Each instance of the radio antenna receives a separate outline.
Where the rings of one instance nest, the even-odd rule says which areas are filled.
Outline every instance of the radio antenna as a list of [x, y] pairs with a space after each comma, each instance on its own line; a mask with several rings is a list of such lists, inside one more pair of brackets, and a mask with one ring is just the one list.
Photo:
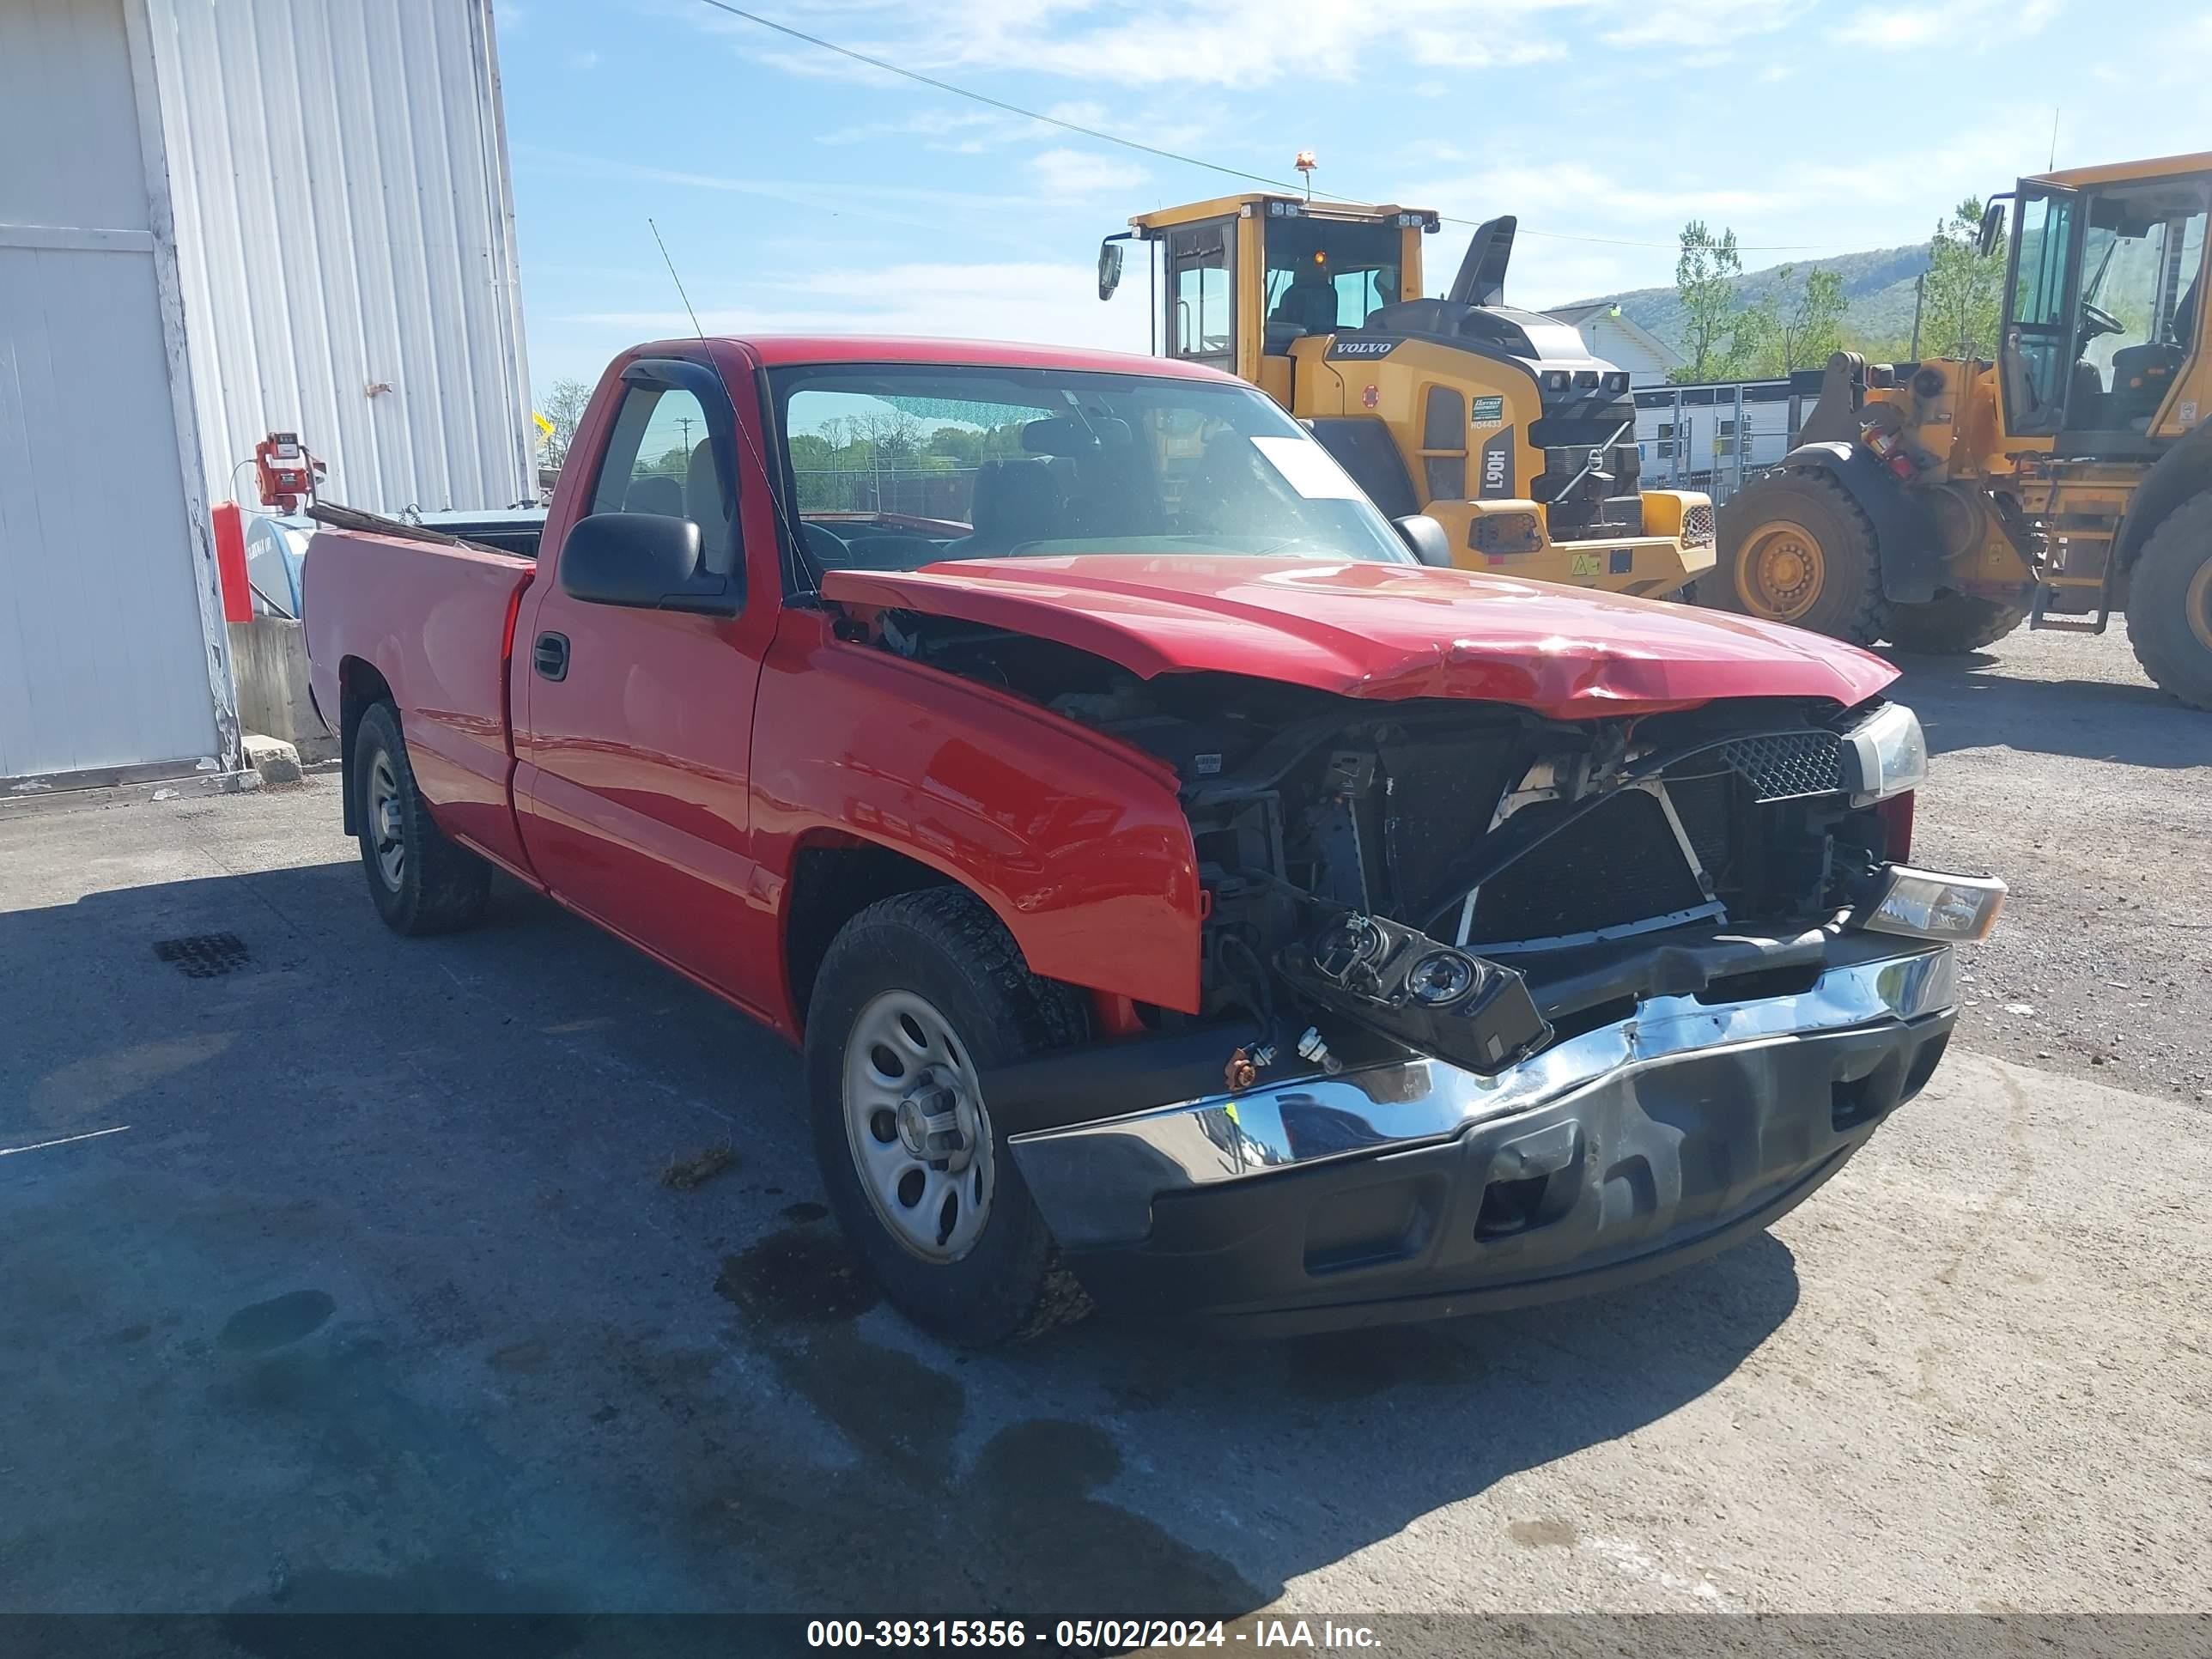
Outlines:
[[[769, 495], [778, 521], [783, 530], [784, 556], [780, 561], [795, 592], [804, 592], [817, 589], [818, 583], [810, 579], [800, 532], [784, 501], [779, 479], [772, 473], [745, 423], [732, 407], [732, 425], [769, 486]], [[709, 366], [714, 362], [712, 346], [704, 332], [655, 221], [648, 215], [647, 222], [699, 341], [707, 349]], [[733, 510], [737, 500], [736, 480], [731, 480], [730, 500]]]
[[704, 344], [706, 337], [682, 282], [654, 220], [648, 215], [648, 227], [653, 235], [680, 298], [684, 303], [696, 336]]

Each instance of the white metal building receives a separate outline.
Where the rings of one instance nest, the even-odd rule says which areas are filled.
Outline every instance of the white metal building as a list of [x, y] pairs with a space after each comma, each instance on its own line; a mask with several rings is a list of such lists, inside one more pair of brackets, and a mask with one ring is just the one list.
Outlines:
[[1595, 302], [1551, 310], [1547, 314], [1576, 328], [1589, 354], [1629, 372], [1632, 388], [1665, 384], [1669, 373], [1680, 365], [1680, 356], [1662, 341], [1628, 317], [1616, 303]]
[[330, 495], [374, 510], [503, 506], [534, 494], [531, 422], [490, 0], [0, 0], [0, 797], [91, 782], [237, 768], [240, 734], [208, 515], [262, 434], [294, 429], [331, 465]]

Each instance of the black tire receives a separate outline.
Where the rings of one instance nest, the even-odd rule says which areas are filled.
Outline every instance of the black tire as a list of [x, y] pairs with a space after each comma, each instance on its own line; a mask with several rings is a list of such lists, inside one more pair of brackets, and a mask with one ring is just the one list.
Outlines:
[[[417, 936], [453, 931], [478, 919], [488, 901], [492, 871], [483, 860], [449, 839], [438, 829], [418, 791], [395, 707], [381, 701], [364, 712], [356, 735], [349, 785], [356, 791], [360, 854], [372, 897], [385, 924], [403, 935]], [[395, 873], [382, 805], [388, 789], [396, 820], [398, 858]]]
[[896, 895], [869, 906], [844, 927], [829, 947], [810, 1000], [805, 1060], [817, 1158], [833, 1212], [893, 1304], [920, 1326], [963, 1346], [990, 1346], [1079, 1316], [1089, 1305], [1056, 1264], [1054, 1242], [998, 1127], [990, 1126], [991, 1189], [980, 1233], [956, 1260], [927, 1260], [892, 1231], [867, 1188], [846, 1122], [847, 1049], [862, 1015], [889, 993], [918, 995], [939, 1013], [975, 1072], [1083, 1040], [1088, 1030], [1084, 1004], [1072, 988], [1031, 975], [1010, 933], [982, 902], [962, 889], [946, 887]]
[[[1825, 471], [1798, 469], [1759, 479], [1729, 498], [1718, 511], [1716, 568], [1697, 583], [1696, 600], [1707, 607], [1788, 621], [1793, 625], [1867, 647], [1882, 636], [1888, 616], [1881, 586], [1879, 550], [1872, 522], [1846, 490]], [[1784, 617], [1753, 602], [1743, 565], [1755, 534], [1763, 544], [1766, 526], [1794, 525], [1818, 548], [1820, 567], [1815, 591], [1802, 610]]]
[[2024, 622], [2027, 614], [2026, 606], [1980, 597], [1951, 593], [1922, 604], [1891, 604], [1884, 637], [1899, 651], [1934, 655], [1960, 654], [1979, 650], [2008, 635]]
[[2194, 708], [2212, 710], [2212, 490], [2186, 501], [2158, 525], [2142, 547], [2130, 574], [2127, 613], [2130, 637], [2136, 658], [2148, 677], [2163, 690]]

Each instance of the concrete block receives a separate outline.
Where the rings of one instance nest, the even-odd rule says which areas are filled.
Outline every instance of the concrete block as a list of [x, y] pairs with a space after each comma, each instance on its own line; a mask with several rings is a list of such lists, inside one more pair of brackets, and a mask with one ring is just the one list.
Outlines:
[[264, 787], [300, 782], [304, 776], [299, 752], [292, 743], [251, 732], [243, 738], [245, 757]]
[[294, 747], [296, 760], [315, 762], [336, 756], [337, 739], [318, 716], [309, 696], [309, 671], [303, 624], [289, 618], [258, 617], [249, 622], [228, 624], [241, 725], [249, 732], [264, 733]]

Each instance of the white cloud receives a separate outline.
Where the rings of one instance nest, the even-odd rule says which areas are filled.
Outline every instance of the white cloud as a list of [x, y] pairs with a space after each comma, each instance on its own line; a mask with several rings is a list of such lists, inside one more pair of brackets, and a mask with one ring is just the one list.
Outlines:
[[583, 49], [572, 51], [567, 54], [566, 61], [571, 69], [581, 72], [589, 72], [598, 68], [602, 61], [602, 55], [596, 50]]
[[1030, 167], [1042, 192], [1048, 197], [1067, 199], [1133, 191], [1147, 181], [1144, 169], [1098, 150], [1061, 148], [1042, 152], [1031, 159]]
[[[897, 5], [829, 0], [808, 8], [806, 29], [821, 39], [922, 74], [998, 71], [1049, 76], [1124, 87], [1217, 86], [1251, 90], [1292, 76], [1342, 83], [1413, 63], [1461, 69], [1508, 68], [1586, 54], [1601, 46], [1707, 60], [1727, 53], [1729, 42], [1785, 28], [1813, 0], [1650, 0], [1625, 24], [1615, 0], [1399, 0], [1385, 9], [1358, 0], [945, 0]], [[800, 74], [885, 82], [881, 70], [696, 5], [690, 9], [694, 26], [726, 38], [748, 56]]]
[[1836, 41], [1869, 49], [1891, 51], [1917, 49], [1944, 42], [1966, 43], [1984, 39], [1992, 28], [2000, 27], [2008, 37], [2016, 39], [2039, 33], [2059, 12], [2063, 0], [1953, 0], [1948, 5], [1905, 8], [1879, 4], [1864, 7], [1829, 33]]
[[[987, 339], [1146, 351], [1148, 333], [1144, 284], [1133, 284], [1106, 305], [1096, 299], [1096, 272], [1092, 265], [1030, 262], [1003, 264], [908, 264], [825, 270], [800, 281], [748, 284], [746, 302], [702, 308], [699, 323], [709, 333], [869, 333]], [[681, 309], [584, 313], [550, 318], [549, 323], [594, 331], [605, 337], [603, 353], [618, 343], [690, 332], [690, 319]]]

